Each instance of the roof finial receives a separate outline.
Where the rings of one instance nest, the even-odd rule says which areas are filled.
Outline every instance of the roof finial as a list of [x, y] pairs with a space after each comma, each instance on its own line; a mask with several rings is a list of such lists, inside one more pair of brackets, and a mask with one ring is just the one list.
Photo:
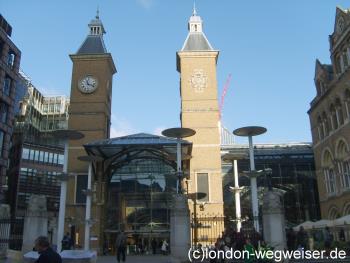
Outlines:
[[96, 19], [99, 19], [99, 6], [97, 6]]
[[197, 14], [195, 2], [195, 0], [194, 0], [193, 5], [193, 16], [196, 16]]

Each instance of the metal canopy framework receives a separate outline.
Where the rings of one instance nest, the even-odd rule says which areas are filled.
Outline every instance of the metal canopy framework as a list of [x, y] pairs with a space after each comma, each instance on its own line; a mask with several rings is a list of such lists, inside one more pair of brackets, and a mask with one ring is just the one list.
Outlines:
[[143, 133], [120, 137], [97, 141], [84, 145], [86, 151], [88, 155], [102, 157], [104, 161], [104, 166], [110, 171], [120, 168], [125, 165], [129, 164], [132, 160], [143, 159], [156, 159], [161, 160], [172, 167], [176, 168], [176, 150], [177, 142], [181, 142], [183, 160], [189, 159], [192, 149], [192, 143], [185, 140], [181, 140], [160, 136]]

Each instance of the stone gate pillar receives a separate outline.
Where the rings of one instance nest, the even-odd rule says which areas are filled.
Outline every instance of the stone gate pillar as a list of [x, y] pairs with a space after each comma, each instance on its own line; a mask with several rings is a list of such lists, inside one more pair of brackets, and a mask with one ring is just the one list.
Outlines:
[[39, 236], [48, 236], [48, 221], [47, 208], [46, 197], [42, 195], [32, 195], [29, 199], [28, 205], [24, 221], [23, 241], [22, 250], [23, 252], [27, 252], [33, 249], [35, 239]]
[[263, 227], [264, 239], [266, 243], [274, 247], [274, 250], [285, 250], [286, 246], [285, 219], [283, 206], [281, 200], [281, 195], [276, 192], [272, 190], [270, 190], [264, 194], [263, 203]]
[[191, 231], [190, 224], [190, 219], [188, 206], [187, 197], [181, 194], [178, 194], [174, 196], [173, 202], [173, 206], [171, 211], [170, 220], [170, 226], [171, 230], [170, 237], [170, 241], [171, 255], [175, 261], [180, 262], [184, 262], [188, 260], [187, 256], [190, 248], [190, 235]]

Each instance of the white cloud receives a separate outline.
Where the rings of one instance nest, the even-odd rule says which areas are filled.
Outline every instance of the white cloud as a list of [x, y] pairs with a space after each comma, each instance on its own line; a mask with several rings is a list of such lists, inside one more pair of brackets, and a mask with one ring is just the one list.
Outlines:
[[138, 132], [132, 125], [128, 120], [123, 117], [112, 114], [111, 119], [112, 125], [111, 123], [110, 132], [110, 136], [111, 138], [124, 136], [136, 133]]
[[154, 135], [157, 135], [162, 136], [161, 132], [166, 129], [168, 128], [160, 126], [158, 127], [156, 127], [153, 132]]
[[137, 1], [142, 7], [146, 9], [150, 9], [154, 2], [154, 0], [137, 0]]

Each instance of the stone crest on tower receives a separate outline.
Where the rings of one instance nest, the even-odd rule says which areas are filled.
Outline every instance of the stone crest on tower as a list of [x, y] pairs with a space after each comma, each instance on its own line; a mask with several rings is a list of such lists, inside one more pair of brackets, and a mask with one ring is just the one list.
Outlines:
[[207, 86], [208, 78], [206, 74], [204, 73], [203, 69], [194, 69], [193, 73], [191, 76], [189, 81], [191, 86], [195, 91], [196, 92], [203, 92]]

